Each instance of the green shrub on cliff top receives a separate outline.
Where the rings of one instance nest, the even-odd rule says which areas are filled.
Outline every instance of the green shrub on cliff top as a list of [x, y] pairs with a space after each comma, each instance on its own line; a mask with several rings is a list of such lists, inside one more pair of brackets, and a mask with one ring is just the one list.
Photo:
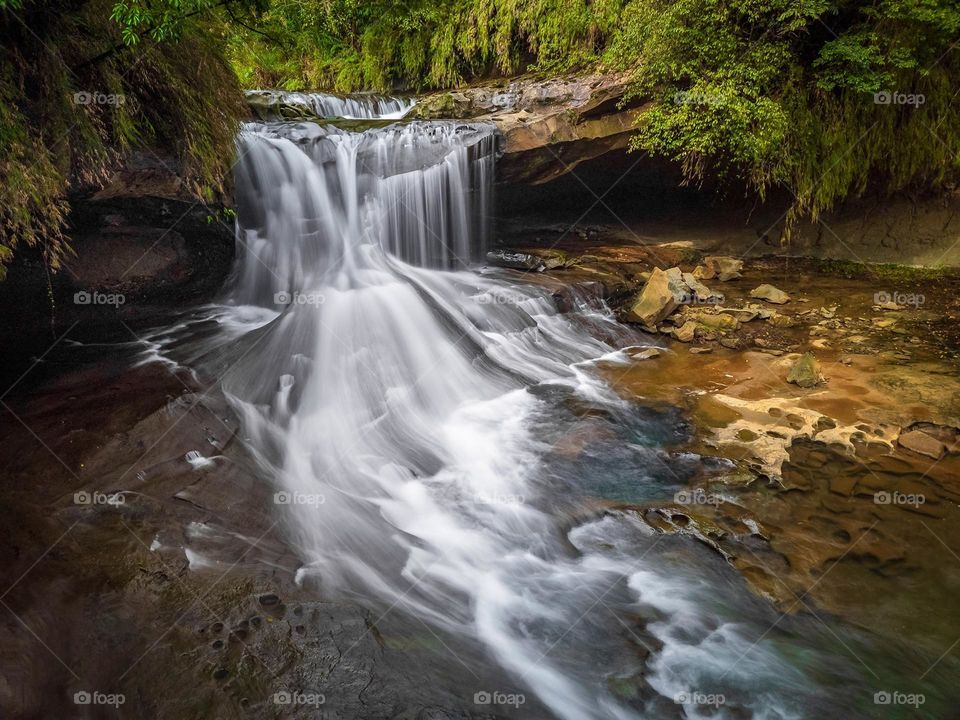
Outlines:
[[862, 192], [872, 181], [894, 190], [943, 186], [960, 168], [960, 113], [956, 101], [960, 52], [955, 45], [960, 27], [960, 6], [926, 0], [898, 0], [869, 3], [780, 0], [732, 0], [720, 3], [709, 0], [642, 0], [629, 4], [622, 29], [606, 52], [607, 63], [634, 70], [634, 94], [656, 98], [654, 105], [641, 116], [633, 147], [651, 149], [681, 162], [690, 178], [731, 173], [744, 177], [762, 193], [772, 186], [788, 188], [796, 198], [787, 218], [816, 217], [842, 199]]

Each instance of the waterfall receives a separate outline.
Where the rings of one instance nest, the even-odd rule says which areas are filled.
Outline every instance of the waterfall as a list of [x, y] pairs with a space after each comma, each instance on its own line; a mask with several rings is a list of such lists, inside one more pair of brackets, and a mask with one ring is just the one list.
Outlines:
[[245, 92], [248, 100], [267, 106], [285, 105], [305, 108], [318, 118], [373, 119], [400, 119], [413, 107], [414, 103], [412, 99], [364, 93], [344, 96], [322, 93], [287, 92], [271, 90], [253, 90]]
[[[238, 263], [225, 305], [216, 308], [217, 349], [228, 356], [220, 386], [240, 417], [249, 449], [284, 501], [275, 510], [302, 563], [295, 579], [325, 597], [358, 596], [388, 612], [405, 614], [490, 658], [556, 716], [568, 720], [641, 717], [648, 699], [616, 697], [610, 683], [641, 676], [661, 702], [712, 682], [741, 687], [737, 707], [754, 717], [789, 718], [777, 688], [802, 685], [759, 639], [755, 647], [736, 623], [708, 613], [723, 592], [703, 584], [668, 556], [658, 565], [645, 558], [655, 545], [649, 528], [625, 515], [568, 524], [588, 507], [573, 486], [593, 481], [564, 461], [564, 448], [587, 423], [591, 433], [609, 437], [610, 463], [599, 457], [588, 473], [620, 473], [636, 484], [650, 478], [654, 455], [635, 438], [654, 431], [593, 372], [597, 362], [625, 363], [621, 347], [639, 342], [601, 302], [584, 302], [561, 314], [547, 288], [480, 268], [492, 203], [495, 138], [490, 126], [445, 122], [393, 125], [356, 132], [308, 123], [248, 124], [239, 135], [236, 179]], [[649, 666], [638, 660], [637, 634], [624, 622], [644, 607], [656, 610], [650, 640], [662, 649]], [[151, 347], [168, 355], [171, 331]]]
[[250, 125], [240, 133], [237, 169], [237, 203], [240, 214], [241, 275], [235, 298], [238, 302], [265, 303], [278, 293], [290, 294], [331, 284], [355, 284], [357, 271], [364, 266], [383, 266], [391, 257], [420, 267], [452, 269], [482, 257], [487, 241], [495, 145], [493, 128], [442, 123], [390, 127], [358, 133], [306, 124]]

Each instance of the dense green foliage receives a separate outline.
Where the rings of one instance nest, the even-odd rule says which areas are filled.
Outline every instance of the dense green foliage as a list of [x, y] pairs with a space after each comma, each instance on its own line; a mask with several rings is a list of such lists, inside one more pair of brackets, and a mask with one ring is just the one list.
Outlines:
[[[523, 71], [556, 72], [583, 69], [631, 71], [634, 94], [654, 101], [640, 116], [634, 145], [680, 161], [690, 178], [741, 177], [762, 194], [772, 187], [786, 187], [797, 197], [788, 217], [816, 216], [842, 199], [874, 185], [892, 190], [941, 187], [955, 178], [960, 150], [960, 121], [955, 84], [960, 75], [960, 6], [952, 0], [507, 0], [274, 0], [256, 35], [240, 31], [231, 44], [231, 57], [245, 85], [342, 90], [446, 87], [485, 76]], [[890, 104], [875, 103], [874, 93], [893, 93]]]
[[771, 186], [787, 187], [796, 197], [788, 217], [817, 216], [845, 197], [863, 192], [872, 181], [891, 190], [938, 187], [953, 180], [960, 165], [960, 109], [957, 104], [960, 51], [954, 44], [960, 36], [960, 6], [954, 3], [919, 0], [832, 3], [821, 0], [734, 0], [720, 3], [709, 0], [643, 0], [629, 4], [622, 28], [607, 52], [607, 62], [635, 70], [634, 92], [657, 100], [641, 117], [634, 147], [652, 149], [682, 162], [690, 177], [737, 171], [762, 193]]
[[184, 2], [149, 3], [153, 10], [165, 5], [170, 12], [154, 16], [128, 15], [123, 25], [116, 23], [117, 9], [109, 0], [59, 0], [52, 2], [0, 0], [0, 278], [17, 245], [40, 246], [48, 265], [56, 270], [66, 252], [63, 230], [69, 191], [101, 183], [126, 153], [137, 147], [152, 148], [174, 158], [194, 194], [208, 198], [218, 191], [229, 172], [237, 124], [245, 109], [236, 79], [207, 32], [197, 23], [204, 19]]
[[253, 37], [240, 31], [231, 47], [232, 57], [245, 84], [293, 88], [319, 87], [343, 91], [370, 89], [448, 87], [488, 73], [511, 74], [535, 66], [544, 71], [561, 71], [595, 62], [617, 25], [625, 0], [376, 0], [273, 0], [269, 10], [261, 18], [261, 35]]
[[514, 74], [597, 70], [629, 72], [633, 96], [645, 99], [633, 145], [681, 162], [689, 178], [740, 178], [762, 194], [774, 187], [789, 189], [796, 198], [787, 218], [813, 217], [871, 186], [894, 191], [951, 187], [960, 166], [960, 109], [958, 105], [960, 6], [951, 0], [361, 0], [0, 0], [0, 272], [17, 244], [42, 245], [49, 264], [56, 267], [64, 251], [61, 233], [70, 189], [97, 184], [128, 151], [141, 145], [173, 151], [197, 196], [214, 194], [229, 170], [236, 127], [243, 110], [237, 79], [223, 60], [225, 54], [243, 86], [338, 90], [412, 90], [446, 87], [481, 78]]

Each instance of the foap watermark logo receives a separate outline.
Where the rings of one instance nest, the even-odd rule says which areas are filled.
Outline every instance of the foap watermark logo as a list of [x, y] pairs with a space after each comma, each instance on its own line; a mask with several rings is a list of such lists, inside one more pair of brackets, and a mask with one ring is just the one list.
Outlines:
[[873, 98], [874, 103], [878, 105], [902, 105], [918, 107], [925, 103], [925, 96], [922, 94], [906, 93], [894, 90], [885, 90], [874, 93]]
[[74, 704], [86, 706], [92, 705], [103, 706], [107, 706], [117, 708], [125, 703], [125, 696], [120, 693], [105, 693], [98, 691], [85, 691], [74, 692], [73, 699]]
[[279, 491], [274, 494], [274, 504], [281, 505], [299, 505], [318, 506], [325, 503], [325, 496], [321, 494], [302, 493], [287, 491]]
[[491, 493], [478, 493], [475, 497], [476, 503], [490, 505], [522, 505], [525, 499], [523, 495], [513, 494]]
[[909, 494], [896, 491], [891, 492], [883, 491], [879, 491], [874, 494], [873, 502], [878, 505], [895, 505], [902, 506], [907, 505], [915, 507], [925, 504], [925, 495], [918, 493], [913, 493]]
[[525, 703], [525, 695], [518, 693], [507, 693], [496, 691], [479, 691], [473, 695], [474, 704], [486, 706], [494, 705], [499, 706], [506, 706], [518, 708]]
[[671, 97], [672, 104], [678, 105], [718, 106], [726, 104], [727, 100], [724, 96], [718, 93], [710, 93], [689, 90], [674, 92]]
[[710, 505], [717, 506], [723, 503], [724, 499], [721, 495], [707, 492], [704, 488], [696, 488], [677, 491], [674, 496], [674, 502], [680, 505]]
[[881, 690], [874, 693], [874, 704], [879, 705], [889, 705], [908, 706], [918, 708], [925, 703], [925, 695], [921, 693], [907, 693], [896, 691]]
[[101, 505], [117, 506], [125, 504], [125, 496], [123, 492], [110, 493], [106, 493], [98, 491], [80, 491], [74, 494], [74, 504], [86, 506]]
[[74, 294], [73, 299], [74, 304], [79, 305], [101, 305], [119, 307], [125, 303], [125, 296], [120, 293], [106, 293], [95, 291], [79, 291]]
[[709, 706], [717, 708], [725, 704], [725, 695], [717, 693], [707, 693], [697, 690], [691, 690], [678, 693], [674, 696], [674, 704], [683, 705]]
[[524, 302], [527, 298], [518, 297], [496, 292], [487, 292], [477, 297], [477, 303], [483, 305], [516, 305]]
[[678, 304], [683, 305], [719, 305], [725, 300], [722, 294], [710, 292], [709, 294], [701, 295], [695, 292], [685, 292], [681, 294]]
[[321, 693], [300, 692], [283, 690], [278, 692], [273, 695], [273, 701], [275, 705], [290, 706], [312, 706], [316, 707], [325, 704], [325, 695]]
[[918, 293], [908, 293], [897, 291], [889, 291], [883, 290], [874, 294], [874, 305], [886, 306], [893, 305], [918, 308], [925, 303], [925, 295]]
[[325, 301], [325, 296], [321, 293], [303, 293], [299, 291], [290, 292], [282, 291], [274, 294], [274, 304], [285, 306], [294, 305], [317, 306], [322, 305]]
[[87, 106], [92, 105], [113, 106], [118, 107], [124, 105], [126, 101], [125, 95], [99, 92], [95, 91], [81, 91], [74, 93], [73, 98], [74, 104]]

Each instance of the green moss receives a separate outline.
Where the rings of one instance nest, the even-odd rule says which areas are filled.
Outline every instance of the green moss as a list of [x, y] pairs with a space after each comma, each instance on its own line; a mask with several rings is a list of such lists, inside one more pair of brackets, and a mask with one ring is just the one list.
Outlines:
[[926, 267], [896, 264], [867, 264], [850, 261], [822, 259], [809, 261], [818, 274], [838, 276], [851, 279], [858, 278], [866, 278], [905, 282], [936, 280], [952, 278], [960, 278], [960, 270], [944, 266]]

